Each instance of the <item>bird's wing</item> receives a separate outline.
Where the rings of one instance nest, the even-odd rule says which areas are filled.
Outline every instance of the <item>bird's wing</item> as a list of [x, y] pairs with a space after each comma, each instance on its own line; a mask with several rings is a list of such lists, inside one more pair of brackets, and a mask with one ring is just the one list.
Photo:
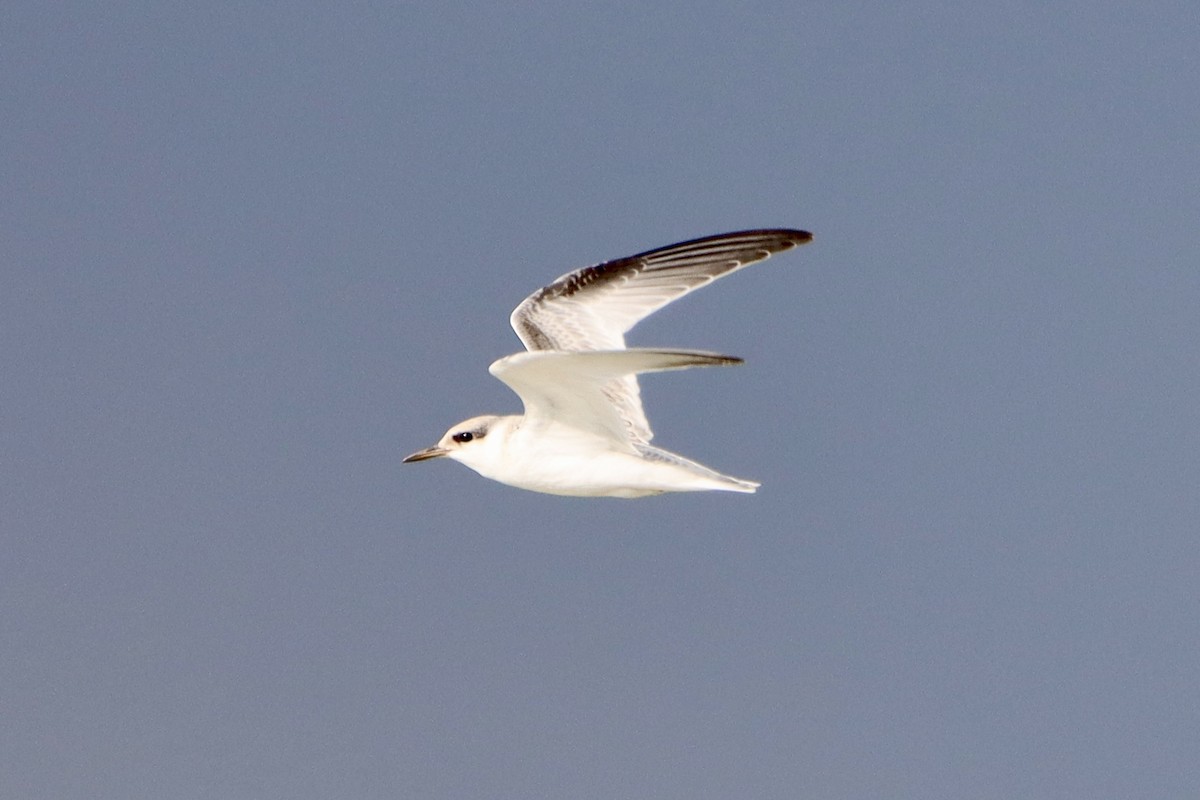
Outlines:
[[509, 322], [529, 351], [556, 350], [574, 351], [617, 350], [625, 347], [624, 334], [643, 318], [684, 295], [738, 269], [811, 240], [810, 232], [787, 229], [765, 229], [727, 233], [688, 241], [572, 271], [526, 298], [513, 312]]
[[501, 358], [490, 366], [489, 371], [515, 391], [523, 402], [525, 411], [523, 425], [563, 425], [608, 439], [630, 452], [636, 452], [637, 445], [645, 444], [652, 436], [642, 411], [639, 397], [621, 391], [623, 379], [640, 373], [684, 369], [693, 367], [741, 364], [741, 359], [702, 351], [647, 349], [623, 349], [610, 351], [567, 352], [559, 351], [524, 352]]

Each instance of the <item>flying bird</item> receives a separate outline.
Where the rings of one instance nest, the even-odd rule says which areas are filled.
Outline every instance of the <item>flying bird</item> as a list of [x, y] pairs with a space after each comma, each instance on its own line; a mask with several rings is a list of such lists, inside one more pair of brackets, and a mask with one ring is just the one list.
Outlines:
[[405, 463], [448, 457], [486, 477], [514, 487], [556, 495], [634, 498], [671, 492], [712, 490], [753, 493], [760, 483], [725, 475], [675, 453], [650, 445], [653, 435], [641, 404], [637, 374], [743, 363], [740, 358], [696, 350], [625, 347], [624, 334], [649, 315], [686, 294], [746, 266], [812, 240], [810, 232], [788, 229], [764, 229], [727, 233], [688, 241], [572, 271], [528, 296], [511, 314], [510, 323], [527, 350], [495, 360], [488, 371], [511, 388], [524, 404], [524, 415], [477, 416], [451, 427], [436, 445], [406, 456]]

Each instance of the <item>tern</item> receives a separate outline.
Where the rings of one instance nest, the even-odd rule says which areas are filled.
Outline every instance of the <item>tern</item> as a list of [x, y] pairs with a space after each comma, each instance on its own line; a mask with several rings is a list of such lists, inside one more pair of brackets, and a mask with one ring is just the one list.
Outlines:
[[435, 445], [405, 457], [407, 464], [446, 456], [493, 480], [519, 488], [553, 495], [634, 498], [666, 493], [714, 490], [753, 493], [760, 483], [729, 476], [672, 452], [650, 445], [653, 434], [642, 407], [637, 374], [743, 363], [741, 358], [696, 350], [625, 347], [624, 335], [639, 321], [686, 294], [746, 266], [812, 240], [810, 232], [790, 229], [761, 229], [728, 233], [691, 240], [569, 272], [527, 297], [511, 314], [510, 323], [527, 350], [495, 360], [488, 372], [509, 386], [523, 402], [524, 415], [476, 416], [451, 427]]

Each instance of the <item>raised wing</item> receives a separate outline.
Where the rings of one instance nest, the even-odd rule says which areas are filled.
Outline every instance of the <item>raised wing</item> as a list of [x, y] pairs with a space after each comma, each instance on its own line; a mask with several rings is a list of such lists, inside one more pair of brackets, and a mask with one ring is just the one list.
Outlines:
[[702, 351], [646, 349], [624, 349], [613, 351], [578, 352], [548, 351], [520, 353], [499, 359], [488, 370], [518, 394], [524, 405], [523, 425], [561, 424], [617, 442], [630, 452], [637, 452], [637, 446], [646, 444], [652, 435], [646, 423], [638, 396], [621, 391], [625, 381], [638, 373], [674, 370], [705, 366], [722, 366], [742, 363], [741, 359]]
[[624, 334], [643, 318], [684, 295], [738, 269], [811, 240], [812, 235], [806, 231], [786, 229], [765, 229], [728, 233], [688, 241], [588, 267], [567, 274], [529, 296], [513, 312], [509, 321], [520, 339], [529, 351], [556, 350], [581, 351], [622, 349], [625, 345]]

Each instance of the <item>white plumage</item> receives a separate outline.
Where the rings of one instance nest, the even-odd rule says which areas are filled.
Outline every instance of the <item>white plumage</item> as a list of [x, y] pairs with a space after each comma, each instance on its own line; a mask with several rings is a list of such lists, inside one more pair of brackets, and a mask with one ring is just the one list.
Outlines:
[[724, 475], [674, 453], [650, 446], [653, 434], [643, 410], [636, 375], [640, 373], [742, 363], [740, 359], [694, 350], [625, 348], [624, 334], [640, 320], [691, 291], [771, 255], [811, 241], [810, 233], [786, 228], [737, 232], [697, 239], [573, 271], [527, 297], [512, 313], [510, 323], [528, 350], [493, 362], [489, 371], [515, 391], [524, 403], [524, 415], [475, 417], [451, 428], [436, 445], [405, 458], [406, 463], [445, 455], [496, 481], [530, 490], [563, 495], [637, 497], [671, 491], [717, 490], [751, 492], [760, 484]]

